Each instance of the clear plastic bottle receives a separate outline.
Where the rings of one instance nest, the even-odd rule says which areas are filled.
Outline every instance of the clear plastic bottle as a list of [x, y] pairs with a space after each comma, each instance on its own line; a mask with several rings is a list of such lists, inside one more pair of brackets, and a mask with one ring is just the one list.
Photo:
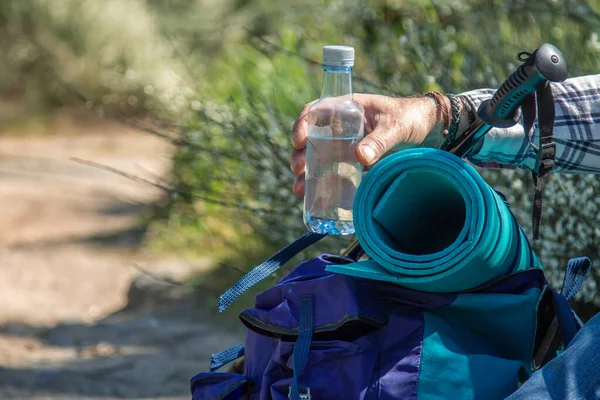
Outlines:
[[352, 209], [355, 194], [362, 177], [363, 168], [355, 156], [355, 149], [364, 136], [364, 110], [352, 98], [352, 69], [354, 65], [354, 48], [346, 46], [325, 46], [323, 50], [323, 60], [324, 72], [321, 98], [311, 106], [308, 112], [308, 138], [306, 148], [306, 163], [304, 213], [304, 222], [309, 231], [334, 235], [348, 235], [354, 233]]

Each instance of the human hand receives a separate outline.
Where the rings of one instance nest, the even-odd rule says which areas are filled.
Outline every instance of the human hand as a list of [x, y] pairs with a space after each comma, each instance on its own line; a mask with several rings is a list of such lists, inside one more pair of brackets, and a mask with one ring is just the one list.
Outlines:
[[[423, 145], [429, 133], [442, 124], [437, 119], [438, 111], [436, 101], [429, 97], [416, 97], [396, 98], [378, 95], [360, 94], [353, 94], [353, 100], [364, 108], [365, 116], [365, 137], [356, 148], [356, 156], [359, 162], [366, 167], [372, 166], [386, 153], [399, 145], [406, 147]], [[305, 150], [307, 141], [308, 127], [307, 118], [309, 109], [313, 102], [304, 106], [293, 127], [292, 140], [294, 148], [291, 158], [291, 168], [296, 177], [293, 193], [301, 197], [304, 193], [304, 176], [306, 164]], [[445, 103], [446, 111], [450, 109], [449, 100], [444, 96]], [[432, 144], [437, 147], [442, 143], [439, 141]]]

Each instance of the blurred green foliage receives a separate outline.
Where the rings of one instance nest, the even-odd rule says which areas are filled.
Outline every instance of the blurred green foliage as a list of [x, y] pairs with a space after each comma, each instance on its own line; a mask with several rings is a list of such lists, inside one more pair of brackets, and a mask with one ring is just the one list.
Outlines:
[[[356, 90], [363, 92], [408, 95], [417, 95], [433, 89], [456, 93], [481, 87], [497, 87], [516, 67], [515, 55], [522, 50], [533, 50], [546, 41], [561, 48], [571, 65], [571, 76], [595, 73], [600, 57], [597, 32], [599, 3], [571, 2], [567, 4], [549, 1], [476, 2], [415, 0], [370, 2], [328, 1], [286, 20], [280, 28], [258, 35], [252, 34], [227, 48], [207, 70], [202, 91], [210, 100], [183, 133], [189, 142], [207, 145], [222, 152], [233, 151], [239, 158], [198, 152], [184, 146], [178, 154], [175, 173], [182, 186], [234, 201], [246, 207], [268, 207], [269, 213], [230, 210], [233, 227], [242, 222], [252, 228], [244, 243], [260, 240], [257, 258], [246, 258], [247, 252], [231, 251], [228, 260], [246, 269], [303, 231], [300, 202], [289, 193], [293, 180], [288, 168], [289, 136], [292, 124], [303, 104], [319, 97], [321, 70], [319, 63], [322, 44], [337, 43], [355, 46], [357, 53], [355, 73]], [[559, 287], [564, 265], [571, 256], [588, 255], [598, 262], [599, 184], [594, 176], [554, 176], [547, 185], [542, 241], [535, 244], [553, 284]], [[530, 233], [532, 185], [527, 171], [480, 171], [492, 186], [506, 193], [521, 224]], [[599, 273], [587, 281], [583, 297], [588, 302], [594, 300]], [[337, 252], [343, 243], [329, 241], [315, 251]], [[227, 275], [228, 284], [240, 276]], [[195, 224], [203, 218], [191, 218]], [[205, 277], [214, 282], [216, 277]]]
[[[302, 232], [301, 201], [291, 194], [293, 178], [288, 165], [291, 125], [304, 104], [319, 97], [322, 70], [319, 63], [323, 44], [342, 44], [356, 47], [355, 92], [410, 96], [433, 90], [456, 93], [477, 88], [496, 87], [517, 67], [516, 54], [549, 41], [563, 51], [571, 67], [571, 76], [596, 73], [600, 60], [600, 0], [369, 0], [292, 0], [284, 2], [253, 0], [125, 0], [54, 0], [22, 2], [14, 0], [0, 3], [0, 49], [10, 57], [1, 60], [0, 89], [7, 93], [13, 85], [24, 85], [22, 90], [45, 107], [66, 103], [74, 91], [84, 94], [88, 106], [100, 113], [151, 113], [175, 124], [175, 130], [166, 131], [179, 139], [171, 182], [175, 189], [155, 215], [152, 233], [154, 246], [195, 254], [210, 254], [226, 266], [199, 280], [218, 286], [228, 286], [240, 277], [241, 273]], [[594, 176], [553, 176], [547, 184], [542, 242], [535, 244], [554, 284], [558, 286], [567, 258], [586, 254], [600, 265], [600, 185]], [[528, 172], [481, 171], [489, 183], [506, 194], [520, 222], [529, 233], [532, 187]], [[313, 251], [339, 252], [348, 242], [343, 239], [329, 239]], [[600, 273], [596, 271], [584, 289], [583, 300], [593, 302]], [[41, 71], [51, 70], [58, 79], [49, 79]]]
[[[102, 115], [126, 114], [131, 115], [149, 114], [168, 118], [187, 118], [198, 95], [196, 83], [216, 52], [240, 34], [236, 23], [244, 23], [249, 19], [236, 0], [170, 0], [166, 1], [138, 0], [26, 0], [3, 0], [0, 5], [0, 87], [3, 103], [20, 103], [20, 118], [27, 118], [49, 112], [63, 106], [84, 106]], [[11, 111], [0, 115], [0, 123], [10, 123], [15, 114], [10, 107], [2, 107]], [[224, 16], [237, 29], [229, 29], [223, 22]]]

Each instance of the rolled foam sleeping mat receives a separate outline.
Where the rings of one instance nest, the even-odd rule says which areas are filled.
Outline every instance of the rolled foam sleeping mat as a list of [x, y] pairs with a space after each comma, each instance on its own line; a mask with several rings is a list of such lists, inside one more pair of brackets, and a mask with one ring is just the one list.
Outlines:
[[502, 197], [490, 187], [469, 163], [445, 151], [428, 148], [416, 148], [395, 153], [376, 164], [364, 177], [354, 198], [353, 215], [357, 239], [371, 259], [348, 264], [328, 266], [327, 271], [358, 277], [392, 282], [412, 289], [431, 292], [457, 292], [471, 290], [509, 274], [532, 268], [541, 268], [541, 264], [533, 251], [527, 238]]

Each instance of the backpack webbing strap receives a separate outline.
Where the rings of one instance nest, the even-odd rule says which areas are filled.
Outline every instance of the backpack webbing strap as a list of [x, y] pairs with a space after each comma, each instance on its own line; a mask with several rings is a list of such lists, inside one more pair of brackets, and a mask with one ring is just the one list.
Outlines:
[[553, 304], [556, 317], [561, 334], [563, 343], [565, 348], [567, 347], [577, 332], [577, 325], [568, 301], [565, 296], [557, 292], [553, 291]]
[[581, 288], [585, 279], [591, 268], [592, 264], [591, 260], [587, 257], [580, 257], [569, 260], [565, 274], [562, 287], [561, 294], [566, 297], [567, 300], [572, 300]]
[[560, 293], [553, 292], [553, 301], [555, 308], [556, 315], [563, 339], [565, 349], [574, 337], [578, 330], [577, 322], [571, 309], [568, 303], [569, 300], [572, 300], [581, 288], [585, 279], [591, 268], [592, 264], [591, 260], [587, 257], [581, 257], [570, 259], [567, 265], [563, 282], [563, 286]]
[[587, 257], [580, 257], [569, 260], [565, 273], [562, 290], [560, 294], [553, 292], [554, 296], [553, 300], [560, 329], [562, 334], [565, 349], [578, 331], [578, 325], [573, 312], [569, 306], [568, 301], [573, 299], [581, 288], [585, 279], [591, 268], [592, 264], [591, 260]]
[[244, 356], [244, 344], [242, 343], [216, 354], [213, 354], [210, 358], [210, 364], [211, 362], [210, 371], [212, 372], [231, 362], [236, 360]]
[[225, 311], [239, 296], [258, 283], [268, 277], [280, 268], [284, 264], [300, 252], [320, 240], [327, 235], [321, 234], [311, 232], [307, 232], [272, 256], [267, 260], [253, 269], [244, 276], [229, 289], [219, 297], [219, 313]]
[[[312, 295], [306, 295], [301, 297], [300, 303], [299, 322], [299, 334], [294, 348], [292, 357], [293, 369], [293, 378], [290, 386], [289, 397], [292, 400], [299, 400], [310, 399], [310, 388], [300, 387], [299, 381], [308, 362], [310, 348], [313, 332], [313, 312], [313, 299]], [[303, 393], [299, 394], [302, 388]]]
[[537, 112], [539, 131], [539, 145], [537, 146], [530, 141], [531, 146], [536, 150], [537, 155], [536, 164], [532, 174], [535, 187], [532, 218], [533, 228], [533, 240], [539, 240], [539, 234], [542, 210], [542, 201], [543, 189], [542, 180], [551, 172], [554, 167], [556, 151], [556, 146], [553, 140], [553, 132], [555, 115], [555, 111], [551, 85], [548, 81], [538, 89], [535, 95], [531, 94], [524, 101], [522, 107], [525, 132], [526, 136], [530, 139], [530, 132], [533, 126], [536, 115], [536, 101], [537, 103]]
[[[552, 297], [552, 305], [554, 316], [546, 332], [538, 350], [534, 356], [533, 364], [535, 369], [540, 368], [552, 359], [561, 348], [567, 348], [579, 329], [584, 325], [570, 307], [568, 301], [573, 299], [581, 288], [586, 277], [590, 270], [592, 265], [591, 260], [587, 257], [581, 257], [569, 260], [566, 269], [562, 288], [560, 293], [550, 289]], [[560, 329], [561, 338], [557, 338], [557, 334]]]

